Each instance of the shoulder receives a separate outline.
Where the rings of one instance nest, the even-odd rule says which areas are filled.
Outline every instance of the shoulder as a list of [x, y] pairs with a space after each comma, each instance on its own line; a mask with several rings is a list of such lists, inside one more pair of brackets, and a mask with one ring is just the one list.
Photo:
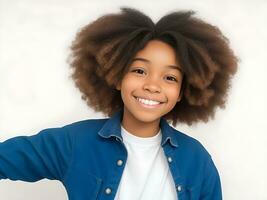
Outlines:
[[95, 135], [93, 134], [87, 134], [90, 133], [95, 133], [99, 131], [102, 127], [104, 124], [109, 118], [103, 118], [99, 119], [87, 119], [74, 122], [67, 124], [66, 124], [60, 128], [66, 129], [68, 133], [78, 135]]
[[68, 140], [72, 141], [75, 137], [79, 136], [88, 137], [92, 136], [97, 134], [87, 134], [90, 133], [94, 133], [98, 132], [106, 121], [109, 119], [107, 118], [104, 118], [100, 119], [90, 119], [82, 120], [62, 125], [61, 126], [49, 127], [42, 129], [35, 134], [33, 134], [29, 136], [24, 136], [22, 137], [32, 138], [32, 140], [44, 140], [62, 142]]

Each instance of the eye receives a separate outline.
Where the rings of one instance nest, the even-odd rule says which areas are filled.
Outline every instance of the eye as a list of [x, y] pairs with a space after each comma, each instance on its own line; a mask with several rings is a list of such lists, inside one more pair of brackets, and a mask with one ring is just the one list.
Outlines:
[[[132, 70], [132, 72], [141, 72], [141, 73], [145, 71], [141, 69], [134, 69], [134, 70]], [[140, 74], [140, 73], [139, 73]]]
[[177, 79], [171, 76], [167, 76], [167, 78], [171, 78], [171, 80], [177, 82]]

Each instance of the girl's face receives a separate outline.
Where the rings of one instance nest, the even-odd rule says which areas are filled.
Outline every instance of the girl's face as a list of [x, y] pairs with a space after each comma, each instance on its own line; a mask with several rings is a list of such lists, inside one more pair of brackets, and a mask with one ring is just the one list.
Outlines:
[[[168, 44], [158, 40], [151, 40], [145, 47], [136, 54], [130, 66], [128, 71], [123, 78], [120, 85], [117, 86], [117, 90], [121, 90], [121, 96], [124, 103], [124, 117], [146, 123], [153, 122], [159, 122], [160, 118], [172, 110], [176, 104], [181, 98], [180, 92], [182, 80], [181, 68], [176, 58], [174, 49]], [[152, 100], [154, 101], [147, 101]]]

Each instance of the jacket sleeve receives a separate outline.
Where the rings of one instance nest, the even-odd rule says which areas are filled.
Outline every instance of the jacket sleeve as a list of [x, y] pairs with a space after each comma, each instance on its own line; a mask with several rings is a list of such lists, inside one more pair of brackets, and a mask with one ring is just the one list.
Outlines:
[[45, 178], [53, 180], [58, 180], [62, 181], [67, 171], [71, 161], [72, 153], [72, 146], [73, 140], [70, 135], [64, 127], [58, 128], [48, 128], [40, 131], [38, 134], [30, 136], [19, 136], [11, 138], [3, 142], [0, 142], [0, 180], [3, 179], [18, 180], [30, 182], [34, 182]]
[[200, 199], [203, 200], [222, 200], [222, 192], [220, 179], [218, 171], [211, 157], [209, 157], [209, 159], [206, 165], [204, 175], [204, 179], [202, 187]]

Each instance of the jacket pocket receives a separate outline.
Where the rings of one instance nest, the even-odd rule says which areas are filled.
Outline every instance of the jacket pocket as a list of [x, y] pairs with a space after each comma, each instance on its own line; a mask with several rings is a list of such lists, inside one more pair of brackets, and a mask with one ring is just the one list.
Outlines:
[[178, 199], [181, 200], [199, 200], [200, 188], [199, 186], [193, 187], [182, 185], [180, 185], [182, 189], [180, 190], [182, 191], [178, 192]]
[[69, 200], [97, 200], [99, 196], [99, 191], [100, 193], [102, 183], [102, 179], [99, 178], [89, 173], [82, 173], [82, 175], [77, 175], [70, 178], [66, 186], [65, 185], [68, 194]]
[[200, 190], [200, 186], [195, 186], [197, 187], [186, 188], [187, 192], [187, 197], [188, 195], [187, 199], [190, 200], [199, 200]]
[[102, 182], [102, 179], [101, 179], [90, 174], [87, 175], [91, 178], [90, 179], [89, 181], [90, 181], [88, 185], [90, 186], [88, 190], [88, 191], [90, 194], [90, 199], [95, 200], [96, 200], [100, 191]]

